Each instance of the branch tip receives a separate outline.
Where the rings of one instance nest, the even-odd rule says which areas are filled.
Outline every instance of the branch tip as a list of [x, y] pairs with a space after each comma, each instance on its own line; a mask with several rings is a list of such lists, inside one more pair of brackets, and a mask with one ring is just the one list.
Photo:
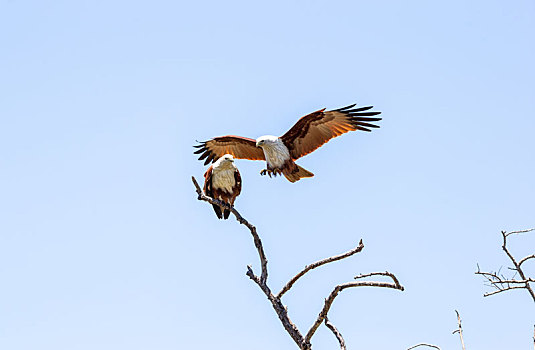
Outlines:
[[290, 290], [295, 283], [308, 272], [320, 266], [346, 258], [360, 252], [364, 247], [361, 239], [358, 246], [344, 253], [326, 258], [305, 266], [303, 270], [301, 271], [288, 281], [286, 285], [281, 289], [277, 295], [277, 298], [281, 298], [286, 292]]

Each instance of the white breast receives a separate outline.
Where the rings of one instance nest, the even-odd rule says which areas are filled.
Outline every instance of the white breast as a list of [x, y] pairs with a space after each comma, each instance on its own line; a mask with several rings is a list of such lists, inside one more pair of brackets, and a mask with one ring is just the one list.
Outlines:
[[262, 148], [263, 149], [268, 166], [272, 168], [280, 168], [290, 157], [289, 150], [279, 138], [277, 138], [271, 142], [265, 144]]
[[232, 192], [232, 188], [236, 185], [235, 177], [235, 169], [227, 169], [221, 170], [214, 168], [212, 176], [212, 183], [213, 187], [230, 193]]

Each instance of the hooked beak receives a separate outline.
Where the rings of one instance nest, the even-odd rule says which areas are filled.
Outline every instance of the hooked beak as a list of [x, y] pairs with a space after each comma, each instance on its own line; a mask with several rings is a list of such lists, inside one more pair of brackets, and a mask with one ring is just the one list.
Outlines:
[[262, 142], [263, 141], [257, 141], [256, 143], [256, 147], [260, 147], [260, 146]]

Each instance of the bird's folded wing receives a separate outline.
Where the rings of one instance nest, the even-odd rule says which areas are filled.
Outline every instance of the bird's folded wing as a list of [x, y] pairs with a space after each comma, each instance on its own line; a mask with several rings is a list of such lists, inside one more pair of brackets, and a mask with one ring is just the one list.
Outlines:
[[199, 149], [193, 153], [200, 154], [199, 160], [206, 159], [204, 163], [206, 165], [212, 161], [216, 161], [217, 159], [226, 154], [230, 154], [239, 159], [261, 160], [265, 159], [262, 149], [256, 146], [256, 142], [254, 139], [231, 135], [214, 138], [204, 142], [200, 142], [197, 146], [193, 146]]
[[355, 108], [354, 104], [349, 106], [335, 110], [325, 111], [325, 109], [319, 110], [303, 117], [286, 133], [281, 138], [284, 143], [289, 149], [292, 159], [297, 159], [315, 150], [331, 139], [347, 132], [356, 130], [371, 131], [369, 128], [377, 128], [380, 126], [369, 123], [381, 120], [381, 118], [370, 118], [382, 112], [366, 112], [374, 106]]

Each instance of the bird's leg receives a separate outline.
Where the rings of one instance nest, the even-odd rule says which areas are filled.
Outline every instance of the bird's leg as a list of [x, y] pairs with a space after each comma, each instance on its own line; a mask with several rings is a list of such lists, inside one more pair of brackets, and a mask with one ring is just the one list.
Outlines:
[[264, 169], [260, 171], [260, 175], [263, 176], [265, 176], [267, 171], [267, 169]]

